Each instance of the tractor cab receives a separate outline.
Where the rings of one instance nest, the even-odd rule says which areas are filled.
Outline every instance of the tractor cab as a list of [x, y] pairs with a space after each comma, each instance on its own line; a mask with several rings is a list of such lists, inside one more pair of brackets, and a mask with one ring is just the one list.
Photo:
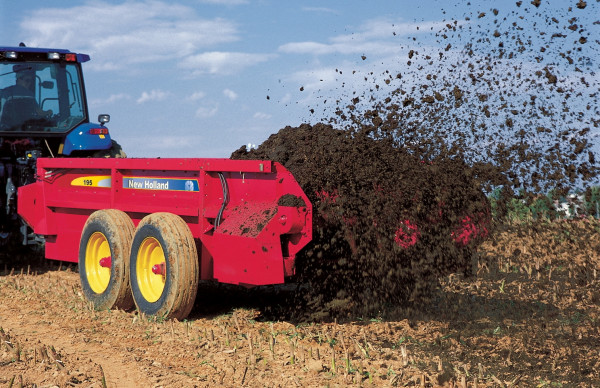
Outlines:
[[102, 115], [101, 124], [90, 123], [81, 68], [81, 63], [90, 60], [89, 55], [73, 53], [67, 50], [18, 47], [0, 47], [0, 136], [4, 145], [27, 143], [31, 148], [39, 147], [42, 154], [49, 157], [64, 156], [90, 156], [96, 151], [110, 149], [112, 145], [108, 130], [104, 125], [108, 120], [108, 115]]
[[36, 177], [37, 158], [78, 157], [124, 157], [121, 147], [111, 139], [105, 124], [109, 121], [109, 115], [99, 115], [99, 124], [90, 122], [82, 73], [82, 63], [89, 61], [90, 56], [61, 49], [29, 48], [22, 44], [18, 47], [0, 47], [0, 249], [12, 241], [18, 241], [14, 237], [20, 235], [23, 246], [37, 242], [30, 237], [30, 230], [17, 215], [18, 188], [34, 182]]

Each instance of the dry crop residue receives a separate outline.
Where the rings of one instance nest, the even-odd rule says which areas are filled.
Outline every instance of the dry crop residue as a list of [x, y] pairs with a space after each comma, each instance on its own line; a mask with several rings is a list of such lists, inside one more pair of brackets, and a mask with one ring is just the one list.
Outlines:
[[13, 377], [15, 386], [61, 386], [101, 387], [103, 376], [109, 387], [133, 386], [166, 387], [253, 386], [345, 386], [349, 385], [428, 386], [442, 385], [491, 387], [511, 384], [525, 386], [591, 386], [600, 383], [600, 261], [597, 254], [600, 247], [598, 222], [581, 221], [566, 225], [556, 224], [515, 226], [485, 243], [477, 256], [476, 274], [469, 279], [456, 274], [445, 277], [431, 295], [414, 308], [398, 309], [385, 319], [354, 319], [336, 323], [300, 324], [294, 320], [272, 321], [268, 306], [284, 301], [275, 290], [252, 291], [230, 287], [203, 286], [189, 320], [182, 322], [161, 320], [123, 311], [93, 311], [82, 297], [75, 268], [59, 270], [56, 264], [50, 267], [0, 273], [0, 326], [4, 332], [0, 349], [0, 386], [8, 386]]

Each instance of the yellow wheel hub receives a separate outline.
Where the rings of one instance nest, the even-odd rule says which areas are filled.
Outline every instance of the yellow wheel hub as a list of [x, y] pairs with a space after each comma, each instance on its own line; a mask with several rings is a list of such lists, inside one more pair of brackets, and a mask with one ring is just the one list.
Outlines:
[[141, 244], [137, 253], [136, 269], [137, 284], [141, 293], [146, 300], [151, 303], [156, 302], [161, 296], [165, 286], [166, 270], [165, 262], [166, 261], [163, 249], [158, 240], [152, 237], [147, 237]]
[[86, 248], [85, 261], [85, 268], [86, 276], [89, 286], [95, 293], [100, 294], [106, 290], [110, 281], [110, 267], [105, 267], [100, 264], [101, 260], [106, 258], [110, 259], [111, 255], [110, 247], [106, 236], [100, 232], [94, 232], [88, 240]]

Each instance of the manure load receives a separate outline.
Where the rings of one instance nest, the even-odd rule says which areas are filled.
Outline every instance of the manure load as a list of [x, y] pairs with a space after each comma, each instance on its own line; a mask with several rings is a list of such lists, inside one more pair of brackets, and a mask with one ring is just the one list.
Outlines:
[[474, 252], [488, 234], [491, 217], [488, 201], [478, 184], [471, 169], [460, 159], [441, 156], [423, 161], [385, 138], [376, 140], [371, 137], [335, 129], [329, 125], [317, 124], [283, 128], [258, 147], [249, 151], [244, 146], [232, 154], [233, 159], [268, 159], [278, 161], [292, 172], [313, 205], [314, 240], [300, 253], [296, 262], [298, 280], [303, 286], [296, 296], [298, 303], [305, 303], [308, 308], [304, 309], [309, 319], [352, 314], [368, 314], [380, 312], [387, 306], [405, 302], [426, 292], [440, 277], [453, 272], [470, 273]]

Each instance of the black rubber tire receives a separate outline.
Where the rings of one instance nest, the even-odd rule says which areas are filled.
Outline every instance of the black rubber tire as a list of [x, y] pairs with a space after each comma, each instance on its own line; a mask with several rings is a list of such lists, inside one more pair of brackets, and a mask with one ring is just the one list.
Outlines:
[[[134, 305], [129, 282], [129, 256], [131, 249], [131, 244], [135, 227], [129, 216], [122, 211], [114, 209], [104, 209], [92, 213], [85, 223], [80, 241], [79, 256], [79, 271], [83, 292], [87, 300], [91, 301], [96, 309], [100, 310], [118, 308], [125, 310], [131, 309]], [[106, 289], [101, 292], [94, 291], [88, 278], [94, 274], [86, 272], [86, 263], [93, 266], [93, 263], [86, 262], [93, 257], [87, 257], [86, 252], [92, 236], [99, 236], [94, 233], [99, 233], [104, 236], [109, 247], [111, 259], [110, 276]]]
[[[194, 304], [198, 288], [199, 274], [198, 254], [195, 241], [189, 228], [182, 218], [170, 213], [154, 213], [143, 218], [137, 227], [132, 244], [130, 259], [130, 280], [134, 301], [140, 312], [165, 318], [182, 320], [188, 316]], [[144, 251], [140, 250], [146, 243], [147, 239], [152, 239], [153, 243], [158, 243], [164, 254], [165, 274], [163, 279], [164, 287], [158, 299], [154, 301], [147, 299], [142, 292], [144, 277], [149, 275], [151, 268], [145, 264]]]

